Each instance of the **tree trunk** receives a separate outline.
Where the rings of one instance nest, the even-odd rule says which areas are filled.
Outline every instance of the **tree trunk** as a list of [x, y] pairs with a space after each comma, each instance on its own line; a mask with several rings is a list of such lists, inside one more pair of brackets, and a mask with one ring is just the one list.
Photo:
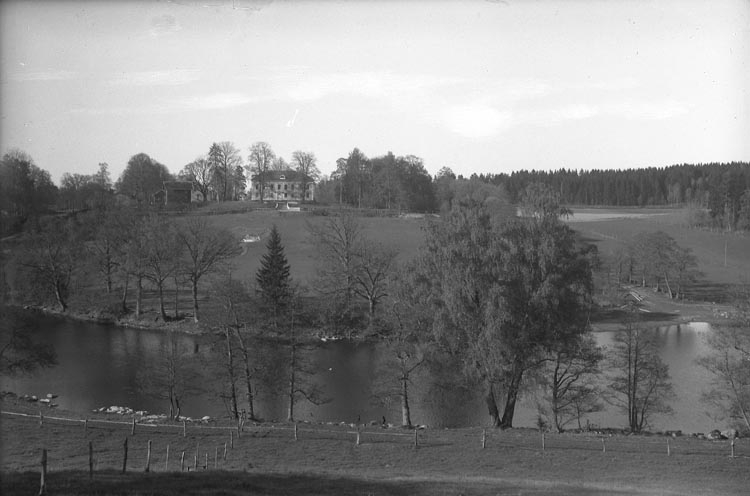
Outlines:
[[175, 288], [174, 313], [174, 316], [175, 320], [179, 319], [178, 307], [179, 289], [178, 279], [176, 274], [174, 278]]
[[499, 412], [496, 401], [493, 385], [490, 382], [488, 385], [488, 390], [486, 398], [486, 402], [491, 420], [491, 424], [494, 428], [500, 426], [500, 421]]
[[135, 315], [136, 319], [140, 317], [141, 313], [142, 297], [142, 278], [140, 275], [136, 277], [137, 286], [136, 287], [136, 304]]
[[194, 322], [199, 322], [198, 307], [198, 297], [197, 280], [192, 280], [192, 290], [193, 306]]
[[163, 320], [166, 321], [167, 317], [165, 309], [163, 293], [163, 281], [159, 281], [157, 285], [157, 289], [159, 298], [160, 308], [160, 312]]
[[512, 428], [512, 424], [522, 375], [521, 373], [516, 373], [514, 377], [512, 378], [507, 392], [505, 405], [502, 418], [499, 426], [503, 429]]
[[66, 312], [67, 308], [67, 304], [64, 297], [62, 288], [61, 287], [61, 283], [56, 282], [55, 287], [55, 293], [56, 299], [60, 308], [62, 312]]
[[230, 397], [232, 414], [235, 419], [239, 419], [239, 413], [237, 401], [236, 386], [236, 382], [234, 374], [233, 359], [233, 355], [231, 345], [231, 337], [229, 331], [229, 326], [225, 326], [225, 333], [227, 344], [227, 367], [230, 384]]
[[295, 375], [296, 373], [296, 346], [294, 342], [292, 342], [291, 349], [290, 374], [289, 385], [288, 397], [289, 401], [288, 412], [288, 421], [293, 422], [294, 420], [294, 415], [296, 379]]
[[255, 420], [254, 409], [254, 396], [252, 388], [249, 353], [247, 347], [239, 329], [237, 329], [237, 335], [243, 355], [244, 365], [244, 369], [247, 391], [246, 395], [247, 399], [249, 417], [251, 420]]
[[667, 292], [670, 299], [674, 298], [672, 290], [669, 281], [668, 275], [666, 272], [664, 275], [664, 279]]
[[402, 380], [402, 393], [401, 397], [402, 401], [401, 410], [402, 408], [402, 426], [411, 428], [412, 424], [410, 416], [410, 409], [408, 399], [408, 378], [404, 377], [400, 380]]
[[127, 300], [129, 281], [129, 274], [126, 273], [125, 278], [123, 289], [122, 298], [121, 303], [122, 301], [122, 310], [123, 312], [127, 312]]

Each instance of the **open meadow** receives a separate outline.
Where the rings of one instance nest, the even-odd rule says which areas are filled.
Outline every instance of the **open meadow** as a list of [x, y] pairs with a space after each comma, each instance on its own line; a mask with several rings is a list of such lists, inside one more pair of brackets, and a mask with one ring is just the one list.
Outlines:
[[[137, 425], [134, 430], [129, 417], [89, 414], [85, 424], [82, 416], [71, 412], [47, 411], [41, 427], [37, 411], [4, 399], [2, 411], [26, 411], [28, 416], [2, 414], [2, 494], [34, 494], [39, 486], [41, 450], [48, 450], [47, 487], [49, 494], [186, 494], [415, 495], [527, 495], [613, 495], [638, 494], [685, 495], [744, 495], [750, 481], [750, 445], [746, 439], [736, 441], [733, 454], [729, 441], [709, 441], [688, 437], [546, 434], [544, 440], [539, 432], [529, 429], [500, 430], [476, 428], [416, 431], [418, 443], [415, 447], [415, 431], [362, 426], [358, 437], [355, 425], [297, 424], [296, 436], [293, 424], [246, 424], [238, 438], [236, 428], [220, 423], [177, 424]], [[122, 473], [125, 439], [128, 444], [126, 473]], [[89, 469], [89, 442], [92, 450], [92, 480]]]
[[[750, 235], [690, 228], [687, 222], [687, 213], [684, 209], [658, 208], [573, 208], [574, 214], [567, 222], [587, 240], [597, 245], [602, 258], [609, 257], [640, 232], [664, 231], [675, 239], [679, 245], [693, 250], [703, 275], [702, 283], [690, 295], [692, 299], [703, 301], [721, 301], [726, 297], [722, 291], [745, 280], [750, 280]], [[303, 285], [309, 286], [313, 283], [317, 268], [316, 251], [308, 232], [307, 224], [320, 225], [326, 221], [326, 216], [264, 210], [252, 210], [247, 212], [205, 216], [213, 225], [228, 229], [239, 238], [249, 235], [260, 236], [259, 242], [243, 243], [243, 253], [233, 260], [237, 276], [252, 279], [260, 264], [260, 259], [265, 252], [265, 236], [274, 224], [278, 227], [294, 279]], [[384, 245], [397, 252], [399, 261], [405, 261], [415, 257], [424, 238], [423, 226], [430, 220], [423, 218], [386, 217], [359, 217], [363, 234], [370, 240]]]
[[[214, 226], [228, 229], [239, 238], [247, 236], [260, 236], [259, 242], [243, 243], [243, 253], [233, 260], [237, 277], [253, 282], [261, 258], [266, 251], [267, 235], [273, 225], [277, 225], [291, 269], [291, 277], [301, 285], [310, 287], [316, 275], [317, 266], [316, 249], [311, 239], [308, 229], [308, 224], [318, 226], [327, 221], [328, 217], [294, 212], [281, 212], [270, 210], [256, 210], [250, 212], [219, 215], [207, 217]], [[423, 240], [423, 218], [360, 217], [358, 220], [362, 228], [362, 233], [368, 240], [382, 244], [396, 251], [399, 261], [405, 261], [415, 256]]]
[[729, 233], [688, 227], [687, 211], [683, 209], [634, 208], [585, 208], [579, 209], [573, 208], [574, 214], [569, 220], [570, 225], [590, 241], [597, 245], [601, 257], [606, 260], [640, 232], [664, 231], [674, 239], [679, 246], [692, 249], [703, 277], [687, 292], [690, 300], [708, 302], [727, 302], [732, 286], [750, 281], [750, 237], [745, 233]]

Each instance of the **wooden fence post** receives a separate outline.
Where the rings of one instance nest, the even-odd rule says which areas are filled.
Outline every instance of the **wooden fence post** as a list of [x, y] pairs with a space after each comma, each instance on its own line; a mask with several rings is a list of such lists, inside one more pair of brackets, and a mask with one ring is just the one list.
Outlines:
[[183, 437], [186, 437], [186, 422], [187, 421], [183, 420]]
[[43, 427], [44, 418], [43, 415], [42, 411], [40, 409], [39, 414], [39, 424], [40, 428]]
[[541, 433], [542, 441], [542, 451], [545, 451], [545, 433], [543, 432]]
[[486, 447], [486, 428], [483, 429], [482, 438], [482, 449], [485, 449]]
[[415, 428], [414, 431], [414, 448], [417, 449], [419, 448], [418, 433], [418, 429]]
[[602, 448], [603, 448], [602, 452], [605, 453], [606, 453], [606, 442], [604, 437], [602, 437]]
[[216, 446], [215, 449], [215, 456], [214, 465], [214, 469], [217, 469], [218, 467], [218, 446]]
[[185, 452], [184, 449], [181, 453], [180, 470], [180, 472], [184, 472], [184, 460]]
[[297, 441], [298, 439], [298, 426], [295, 422], [294, 427], [294, 440]]
[[42, 450], [41, 465], [40, 485], [39, 494], [41, 496], [46, 495], [46, 483], [47, 461], [47, 450], [43, 448]]
[[233, 432], [230, 428], [230, 446], [233, 450], [234, 447]]
[[128, 452], [128, 438], [126, 437], [124, 441], [123, 450], [124, 448], [124, 453], [122, 471], [123, 475], [126, 471], [127, 460]]
[[358, 424], [356, 434], [356, 446], [359, 446], [361, 442], [360, 435], [360, 428]]
[[89, 459], [89, 479], [93, 481], [93, 450], [92, 441], [89, 441], [88, 445]]
[[194, 471], [197, 471], [198, 467], [198, 463], [199, 447], [198, 443], [196, 443], [196, 450], [194, 460]]
[[227, 444], [225, 441], [224, 446], [223, 460], [226, 461], [227, 453]]
[[731, 441], [731, 458], [735, 458], [735, 439], [734, 437]]
[[671, 456], [671, 450], [670, 441], [671, 440], [667, 439], [667, 455], [670, 456]]
[[87, 417], [84, 421], [84, 436], [88, 435], [87, 434], [88, 426], [88, 419]]
[[136, 422], [135, 417], [133, 417], [132, 422], [131, 436], [135, 434]]
[[170, 446], [171, 445], [167, 444], [166, 449], [166, 454], [165, 467], [165, 471], [168, 471], [169, 458], [169, 454]]
[[147, 456], [146, 463], [145, 472], [150, 472], [150, 468], [151, 450], [152, 441], [148, 439], [147, 448]]
[[204, 466], [204, 470], [207, 470], [208, 464], [208, 452], [205, 452], [205, 459]]

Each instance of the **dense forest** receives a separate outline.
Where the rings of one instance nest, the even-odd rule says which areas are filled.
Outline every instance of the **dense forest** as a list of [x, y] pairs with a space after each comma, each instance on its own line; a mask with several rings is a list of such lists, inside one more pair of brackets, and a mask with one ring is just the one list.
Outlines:
[[750, 228], [750, 162], [733, 162], [729, 163], [683, 164], [666, 167], [619, 170], [599, 170], [581, 171], [561, 169], [556, 171], [524, 171], [476, 176], [479, 180], [504, 187], [513, 203], [517, 202], [521, 193], [531, 183], [544, 183], [558, 192], [563, 203], [570, 205], [605, 206], [632, 206], [637, 207], [691, 204], [708, 210], [712, 219], [720, 226], [731, 230]]

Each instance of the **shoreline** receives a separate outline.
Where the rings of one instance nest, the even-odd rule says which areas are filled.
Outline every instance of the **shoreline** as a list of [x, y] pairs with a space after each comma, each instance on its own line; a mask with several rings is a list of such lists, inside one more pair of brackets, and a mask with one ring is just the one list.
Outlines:
[[[694, 301], [674, 301], [651, 291], [643, 291], [639, 324], [653, 328], [694, 323], [707, 323], [711, 325], [720, 325], [728, 321], [732, 309], [731, 305]], [[8, 303], [7, 307], [61, 319], [139, 330], [179, 332], [190, 335], [209, 335], [212, 331], [202, 322], [195, 322], [188, 316], [182, 319], [165, 321], [157, 313], [154, 318], [153, 312], [144, 313], [143, 317], [137, 321], [131, 318], [119, 318], [98, 313], [96, 309], [82, 310], [68, 310], [64, 312], [48, 306]], [[624, 312], [620, 309], [599, 307], [596, 312], [596, 316], [591, 322], [591, 332], [612, 332], [622, 329]], [[312, 335], [306, 336], [308, 342], [343, 339], [360, 342], [372, 339], [371, 337], [355, 335], [349, 338], [339, 338], [326, 335], [322, 329], [315, 329]], [[273, 336], [272, 339], [284, 340], [282, 336]]]

